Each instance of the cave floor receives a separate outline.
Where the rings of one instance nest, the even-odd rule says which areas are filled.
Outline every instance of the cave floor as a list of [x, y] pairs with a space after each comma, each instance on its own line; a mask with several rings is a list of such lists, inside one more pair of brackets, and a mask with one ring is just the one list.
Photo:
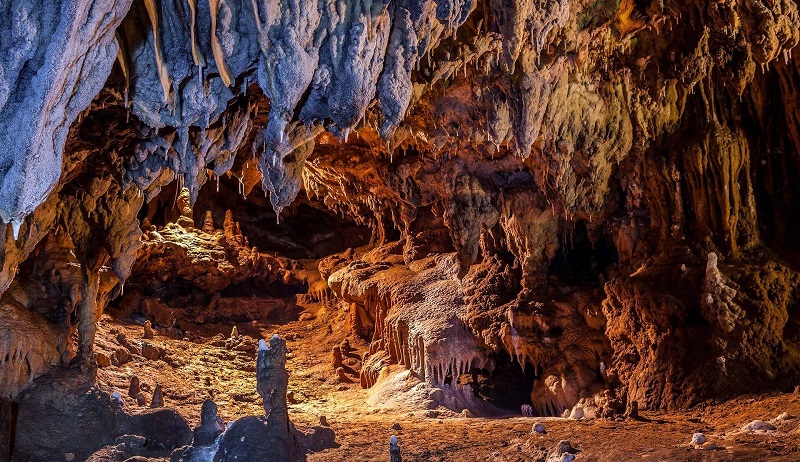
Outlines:
[[[233, 325], [206, 324], [187, 329], [187, 337], [179, 339], [157, 334], [149, 343], [165, 350], [161, 360], [148, 360], [136, 355], [126, 364], [101, 368], [98, 374], [99, 386], [109, 392], [119, 391], [130, 411], [144, 410], [126, 393], [131, 375], [139, 376], [148, 402], [156, 382], [163, 386], [166, 405], [177, 409], [193, 426], [198, 423], [202, 401], [211, 398], [218, 404], [221, 418], [226, 421], [263, 412], [256, 389], [255, 364], [257, 339], [278, 333], [287, 340], [289, 351], [287, 368], [290, 372], [290, 416], [298, 431], [299, 442], [309, 461], [369, 461], [388, 460], [388, 437], [397, 434], [405, 461], [469, 461], [474, 460], [533, 461], [564, 439], [580, 450], [577, 460], [618, 461], [622, 460], [683, 461], [800, 461], [800, 418], [776, 423], [778, 430], [765, 433], [741, 432], [743, 426], [755, 419], [770, 421], [783, 412], [800, 416], [800, 394], [776, 393], [740, 397], [717, 403], [704, 403], [684, 412], [643, 412], [641, 421], [581, 420], [508, 416], [504, 418], [466, 417], [444, 409], [430, 411], [415, 402], [380, 406], [354, 379], [349, 383], [340, 383], [331, 365], [331, 347], [345, 338], [335, 327], [345, 322], [343, 313], [326, 313], [323, 308], [299, 317], [296, 312], [273, 324], [265, 321], [236, 324], [241, 341], [225, 344]], [[105, 315], [100, 319], [97, 350], [108, 353], [119, 347], [117, 336], [121, 333], [132, 343], [142, 342], [142, 325], [122, 322]], [[688, 445], [693, 432], [703, 432], [716, 449], [694, 449]], [[542, 436], [530, 434], [533, 422], [543, 422], [548, 432]], [[356, 351], [367, 347], [350, 337]], [[321, 415], [329, 425], [320, 425]]]

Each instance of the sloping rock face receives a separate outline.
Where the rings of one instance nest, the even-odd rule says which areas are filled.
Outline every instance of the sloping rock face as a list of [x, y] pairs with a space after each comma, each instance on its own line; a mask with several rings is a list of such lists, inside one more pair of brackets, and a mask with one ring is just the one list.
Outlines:
[[[139, 414], [132, 414], [127, 411], [120, 400], [94, 386], [90, 377], [67, 369], [51, 372], [40, 377], [19, 397], [12, 460], [124, 460], [111, 455], [121, 456], [136, 446], [137, 451], [167, 451], [188, 444], [191, 440], [191, 431], [185, 420], [173, 409], [152, 409]], [[98, 457], [105, 452], [108, 458]]]
[[[218, 182], [234, 182], [243, 198], [266, 195], [277, 218], [294, 212], [292, 204], [303, 190], [311, 205], [371, 229], [371, 247], [320, 260], [315, 293], [330, 293], [353, 314], [353, 330], [373, 341], [373, 364], [402, 363], [432, 383], [458, 381], [463, 375], [494, 370], [504, 356], [536, 371], [530, 399], [538, 413], [557, 414], [579, 402], [600, 395], [653, 408], [680, 406], [716, 394], [786, 386], [800, 379], [798, 280], [792, 230], [800, 224], [793, 207], [800, 197], [800, 107], [798, 103], [800, 19], [796, 0], [688, 2], [575, 0], [451, 1], [406, 0], [373, 2], [106, 0], [40, 3], [12, 0], [0, 7], [0, 218], [8, 225], [2, 246], [0, 315], [10, 318], [0, 336], [0, 393], [14, 397], [50, 363], [90, 363], [96, 318], [130, 276], [151, 291], [177, 282], [212, 295], [246, 280], [290, 278], [291, 268], [237, 240], [232, 218], [221, 232], [182, 211], [192, 204], [208, 211]], [[253, 210], [236, 198], [225, 209]]]

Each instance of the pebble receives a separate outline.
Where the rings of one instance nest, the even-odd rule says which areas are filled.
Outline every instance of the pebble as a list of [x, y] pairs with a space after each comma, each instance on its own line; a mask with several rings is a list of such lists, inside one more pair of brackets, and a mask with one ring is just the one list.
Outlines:
[[795, 418], [794, 416], [787, 413], [788, 412], [784, 412], [780, 414], [776, 417], [777, 422], [778, 421], [785, 421], [792, 420]]
[[532, 433], [543, 434], [546, 432], [545, 427], [543, 423], [535, 423], [532, 428]]
[[704, 434], [699, 432], [698, 433], [694, 433], [691, 439], [691, 444], [695, 446], [701, 445], [705, 443], [707, 440]]

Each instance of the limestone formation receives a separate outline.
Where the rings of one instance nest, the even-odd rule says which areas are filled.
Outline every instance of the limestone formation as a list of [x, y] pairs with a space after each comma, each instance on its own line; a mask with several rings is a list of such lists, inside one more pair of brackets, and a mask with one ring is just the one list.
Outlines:
[[162, 348], [152, 344], [148, 342], [142, 342], [141, 349], [141, 355], [145, 358], [149, 360], [154, 361], [160, 359], [164, 355], [164, 351]]
[[570, 442], [566, 440], [562, 440], [554, 446], [549, 452], [546, 461], [549, 462], [572, 462], [576, 457], [577, 449], [573, 448]]
[[156, 384], [151, 400], [150, 408], [160, 408], [164, 406], [164, 401], [162, 388], [161, 384]]
[[745, 425], [743, 429], [744, 431], [759, 432], [767, 432], [776, 430], [777, 428], [773, 425], [767, 422], [760, 420], [753, 420], [753, 421]]
[[147, 410], [141, 413], [132, 414], [108, 394], [93, 386], [93, 382], [75, 369], [55, 369], [40, 377], [19, 397], [12, 460], [38, 461], [53, 460], [53, 454], [58, 455], [58, 460], [71, 453], [74, 460], [110, 460], [99, 458], [90, 458], [96, 453], [112, 453], [127, 454], [126, 458], [132, 457], [134, 452], [159, 450], [185, 445], [191, 440], [191, 432], [186, 422], [176, 411], [167, 409]]
[[[331, 364], [342, 382], [357, 374], [362, 387], [374, 387], [391, 367], [404, 366], [429, 389], [454, 390], [475, 399], [513, 382], [514, 407], [530, 402], [525, 414], [559, 416], [581, 409], [586, 415], [636, 417], [636, 410], [681, 408], [712, 398], [756, 391], [789, 390], [800, 381], [800, 285], [795, 248], [800, 194], [799, 14], [796, 0], [654, 1], [405, 0], [394, 2], [75, 0], [6, 0], [0, 7], [0, 213], [4, 228], [0, 254], [0, 399], [17, 398], [51, 368], [74, 365], [92, 379], [96, 324], [104, 313], [144, 324], [144, 343], [118, 335], [118, 345], [99, 352], [97, 365], [114, 368], [132, 359], [173, 360], [153, 340], [153, 325], [165, 340], [199, 324], [252, 322], [290, 315], [296, 301], [315, 305], [308, 313], [344, 313], [349, 327], [334, 339], [350, 338], [331, 351]], [[259, 388], [268, 418], [286, 427], [284, 342], [259, 350]], [[330, 328], [330, 317], [305, 314], [306, 325]], [[223, 343], [230, 351], [253, 351], [251, 341]]]
[[350, 339], [344, 339], [339, 346], [340, 347], [340, 351], [343, 356], [347, 356], [351, 354], [351, 346], [349, 340]]
[[390, 438], [389, 452], [390, 454], [390, 462], [402, 462], [402, 457], [399, 445], [398, 439], [395, 435], [391, 435]]
[[154, 338], [154, 334], [150, 320], [146, 320], [144, 324], [144, 330], [143, 337], [141, 338], [148, 339], [152, 339]]
[[[260, 340], [257, 361], [257, 391], [263, 400], [265, 415], [258, 417], [245, 417], [229, 424], [219, 443], [219, 448], [214, 456], [214, 462], [252, 461], [277, 462], [282, 461], [291, 462], [299, 459], [299, 451], [288, 415], [288, 406], [286, 398], [288, 383], [288, 373], [285, 367], [287, 350], [285, 340], [274, 334], [268, 344], [264, 339]], [[212, 405], [204, 406], [210, 418]], [[216, 406], [213, 407], [216, 415]]]
[[128, 396], [136, 399], [139, 394], [141, 389], [140, 387], [141, 383], [139, 378], [135, 375], [130, 377], [130, 383], [128, 391]]
[[200, 425], [193, 429], [194, 436], [192, 445], [196, 447], [203, 446], [208, 446], [214, 443], [215, 439], [224, 431], [224, 426], [222, 420], [217, 413], [217, 406], [212, 400], [206, 400], [202, 405]]
[[334, 345], [332, 348], [331, 355], [332, 365], [334, 369], [338, 369], [338, 368], [342, 367], [343, 363], [342, 353], [340, 345]]
[[289, 424], [288, 415], [288, 408], [286, 397], [288, 386], [288, 373], [285, 368], [286, 358], [286, 341], [275, 334], [270, 340], [268, 344], [262, 340], [259, 347], [257, 363], [257, 390], [263, 401], [263, 405], [267, 422], [277, 427], [284, 427], [288, 429]]
[[634, 420], [639, 419], [639, 406], [637, 401], [629, 401], [625, 414], [625, 418]]

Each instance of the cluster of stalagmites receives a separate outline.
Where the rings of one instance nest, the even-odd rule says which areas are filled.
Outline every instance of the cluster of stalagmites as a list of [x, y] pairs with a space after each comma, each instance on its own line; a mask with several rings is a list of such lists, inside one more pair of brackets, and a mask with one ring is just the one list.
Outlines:
[[16, 413], [20, 420], [16, 425], [12, 460], [83, 460], [95, 462], [120, 462], [136, 457], [167, 457], [176, 462], [205, 461], [290, 461], [299, 459], [298, 448], [288, 416], [286, 401], [288, 374], [285, 368], [286, 350], [285, 341], [276, 335], [269, 342], [261, 341], [257, 361], [258, 392], [264, 400], [265, 415], [261, 417], [245, 417], [224, 425], [217, 413], [217, 405], [211, 400], [203, 402], [199, 424], [193, 430], [175, 410], [165, 407], [162, 385], [156, 385], [152, 395], [151, 409], [137, 413], [128, 412], [126, 401], [130, 398], [140, 405], [146, 383], [134, 376], [126, 393], [101, 391], [83, 376], [67, 370], [59, 370], [36, 380], [28, 390], [20, 396]]
[[[179, 199], [186, 207], [176, 223], [170, 223], [160, 229], [145, 223], [143, 241], [126, 290], [115, 310], [118, 315], [131, 316], [143, 316], [161, 328], [174, 331], [177, 326], [178, 311], [183, 321], [190, 320], [197, 323], [263, 319], [271, 310], [283, 308], [281, 300], [266, 298], [229, 298], [222, 295], [224, 290], [246, 282], [265, 287], [274, 282], [285, 284], [300, 283], [294, 273], [295, 263], [288, 259], [261, 252], [255, 247], [251, 247], [229, 211], [225, 214], [222, 229], [215, 229], [210, 211], [207, 213], [201, 228], [196, 228], [184, 189]], [[183, 291], [177, 296], [170, 297], [161, 295], [164, 286], [191, 287], [192, 291]]]

